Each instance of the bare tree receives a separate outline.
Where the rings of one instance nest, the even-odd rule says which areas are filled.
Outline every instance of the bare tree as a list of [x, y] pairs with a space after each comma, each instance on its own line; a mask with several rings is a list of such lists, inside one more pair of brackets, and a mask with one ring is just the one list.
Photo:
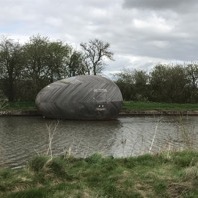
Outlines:
[[103, 41], [96, 39], [93, 40], [91, 40], [87, 43], [81, 43], [80, 45], [82, 48], [84, 52], [84, 56], [89, 75], [91, 70], [92, 70], [94, 75], [101, 72], [103, 70], [104, 66], [104, 58], [106, 58], [112, 60], [113, 60], [113, 52], [109, 51], [110, 45], [109, 43], [104, 43]]

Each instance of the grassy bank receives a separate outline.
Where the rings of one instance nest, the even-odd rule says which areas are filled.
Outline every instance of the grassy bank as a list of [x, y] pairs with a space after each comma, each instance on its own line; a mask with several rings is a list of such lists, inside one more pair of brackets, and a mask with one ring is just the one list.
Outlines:
[[198, 103], [194, 104], [188, 104], [190, 103], [185, 104], [169, 103], [165, 103], [147, 102], [138, 102], [128, 101], [124, 101], [123, 106], [123, 110], [133, 110], [138, 111], [153, 110], [157, 110], [162, 111], [166, 110], [179, 111], [197, 111], [198, 109]]
[[5, 110], [36, 110], [35, 102], [33, 101], [20, 101], [18, 102], [8, 102], [3, 105], [2, 104], [2, 109]]
[[44, 197], [49, 198], [78, 197], [114, 197], [112, 198], [143, 197], [198, 197], [198, 152], [184, 151], [186, 152], [172, 153], [164, 153], [156, 155], [145, 155], [136, 157], [117, 159], [110, 157], [103, 158], [103, 157], [97, 154], [85, 159], [63, 158], [64, 157], [55, 158], [51, 160], [47, 157], [37, 157], [30, 161], [26, 168], [20, 170], [0, 169], [0, 197], [3, 198], [7, 197], [14, 198], [20, 197], [27, 198], [39, 198]]
[[[138, 102], [128, 101], [124, 101], [123, 104], [123, 111], [126, 110], [142, 111], [149, 110], [162, 110], [188, 111], [198, 111], [198, 104], [184, 104], [168, 103], [164, 103], [146, 102]], [[29, 102], [27, 101], [23, 101], [19, 102], [10, 102], [5, 104], [3, 108], [5, 110], [36, 110], [36, 107], [34, 101]]]

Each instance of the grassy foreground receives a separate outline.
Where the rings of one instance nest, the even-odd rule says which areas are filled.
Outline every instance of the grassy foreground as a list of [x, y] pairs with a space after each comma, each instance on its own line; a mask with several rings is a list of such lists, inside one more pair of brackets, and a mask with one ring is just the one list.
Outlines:
[[12, 198], [53, 198], [76, 197], [84, 198], [109, 197], [115, 198], [140, 197], [149, 197], [153, 198], [162, 197], [198, 197], [198, 152], [185, 151], [183, 152], [164, 153], [156, 155], [145, 155], [136, 157], [117, 159], [110, 157], [103, 157], [97, 154], [94, 155], [85, 159], [75, 159], [70, 157], [66, 158], [62, 157], [54, 158], [50, 160], [49, 157], [36, 157], [29, 162], [26, 168], [18, 170], [4, 169], [0, 169], [0, 197], [3, 198], [7, 197]]

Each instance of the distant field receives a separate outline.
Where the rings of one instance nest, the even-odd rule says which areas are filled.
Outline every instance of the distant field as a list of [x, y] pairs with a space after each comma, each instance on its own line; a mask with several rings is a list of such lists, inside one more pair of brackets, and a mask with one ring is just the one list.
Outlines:
[[198, 110], [198, 103], [194, 104], [185, 104], [169, 103], [165, 103], [147, 102], [138, 102], [128, 101], [124, 101], [123, 105], [123, 109], [128, 110], [137, 110], [135, 111], [141, 110], [139, 111], [148, 110], [170, 110], [181, 111]]
[[35, 103], [32, 101], [23, 101], [18, 102], [9, 102], [6, 104], [5, 104], [3, 109], [6, 110], [35, 110], [36, 108]]
[[[166, 103], [148, 102], [140, 102], [128, 101], [124, 101], [123, 104], [123, 110], [133, 110], [137, 111], [152, 110], [163, 110], [188, 111], [192, 110], [193, 111], [198, 111], [198, 103], [194, 104], [188, 104], [190, 103], [184, 104], [170, 103]], [[35, 110], [36, 108], [34, 101], [22, 101], [18, 102], [10, 102], [4, 105], [3, 109], [6, 110]]]

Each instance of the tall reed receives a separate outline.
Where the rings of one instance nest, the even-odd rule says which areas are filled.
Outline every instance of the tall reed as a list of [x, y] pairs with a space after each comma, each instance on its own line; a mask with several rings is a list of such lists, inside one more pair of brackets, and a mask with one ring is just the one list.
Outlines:
[[48, 142], [49, 140], [48, 145], [47, 153], [45, 154], [49, 155], [51, 159], [53, 158], [52, 145], [53, 140], [54, 136], [57, 132], [57, 128], [59, 124], [59, 120], [56, 120], [58, 121], [54, 124], [53, 122], [49, 124], [46, 124], [46, 126], [48, 134]]

